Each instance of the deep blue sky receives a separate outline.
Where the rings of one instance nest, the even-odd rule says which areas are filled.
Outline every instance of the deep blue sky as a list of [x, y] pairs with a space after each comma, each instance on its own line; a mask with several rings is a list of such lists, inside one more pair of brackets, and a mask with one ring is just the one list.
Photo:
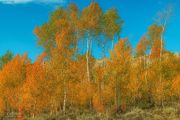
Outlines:
[[[42, 49], [36, 44], [36, 38], [34, 34], [33, 35], [33, 30], [36, 26], [40, 25], [48, 20], [49, 13], [54, 10], [58, 6], [66, 6], [70, 2], [76, 3], [81, 8], [85, 7], [89, 4], [91, 0], [64, 0], [64, 2], [57, 3], [45, 2], [32, 2], [20, 4], [12, 3], [14, 4], [5, 4], [0, 1], [0, 55], [4, 54], [6, 50], [10, 50], [16, 53], [20, 53], [22, 54], [27, 52], [32, 60], [34, 60], [38, 54], [42, 53]], [[174, 11], [173, 15], [169, 21], [167, 31], [165, 35], [165, 44], [167, 49], [174, 52], [180, 52], [180, 31], [179, 33], [180, 25], [180, 0], [94, 0], [99, 3], [103, 10], [106, 10], [112, 7], [114, 7], [118, 9], [120, 15], [125, 22], [122, 33], [121, 32], [121, 37], [128, 37], [132, 45], [135, 46], [141, 37], [147, 30], [148, 26], [153, 23], [157, 12], [162, 10], [169, 4], [174, 4]], [[22, 1], [24, 0], [19, 0]]]

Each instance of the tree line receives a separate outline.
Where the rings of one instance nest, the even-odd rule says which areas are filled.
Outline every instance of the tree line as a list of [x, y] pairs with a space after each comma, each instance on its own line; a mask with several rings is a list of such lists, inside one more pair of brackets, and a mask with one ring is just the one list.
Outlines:
[[[116, 9], [110, 9], [104, 12], [96, 2], [92, 2], [89, 6], [81, 10], [74, 4], [70, 4], [67, 8], [59, 8], [52, 12], [48, 21], [41, 26], [35, 28], [34, 32], [38, 40], [38, 44], [44, 48], [44, 52], [33, 62], [27, 57], [27, 54], [13, 56], [10, 51], [0, 58], [0, 117], [16, 111], [20, 116], [38, 116], [44, 113], [51, 115], [62, 113], [64, 116], [69, 110], [82, 111], [87, 109], [95, 111], [102, 114], [108, 112], [115, 112], [119, 111], [124, 112], [131, 107], [136, 106], [143, 108], [150, 108], [156, 106], [164, 107], [165, 105], [180, 101], [180, 56], [165, 49], [164, 44], [164, 35], [166, 28], [166, 21], [169, 16], [169, 10], [161, 13], [160, 22], [156, 22], [149, 26], [146, 34], [141, 37], [134, 51], [128, 39], [129, 38], [120, 38], [120, 34], [123, 26], [123, 21]], [[96, 59], [93, 54], [93, 47], [95, 44], [102, 49], [101, 59]], [[110, 56], [105, 55], [110, 51]]]

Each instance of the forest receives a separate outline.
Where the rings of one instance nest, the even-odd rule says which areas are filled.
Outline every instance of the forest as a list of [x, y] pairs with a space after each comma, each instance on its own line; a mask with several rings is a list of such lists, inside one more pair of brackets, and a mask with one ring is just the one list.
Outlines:
[[[10, 50], [0, 57], [0, 119], [5, 120], [85, 120], [163, 120], [180, 120], [180, 54], [171, 52], [166, 49], [164, 35], [167, 29], [167, 22], [171, 15], [171, 9], [165, 9], [159, 16], [159, 20], [150, 25], [142, 36], [135, 48], [131, 45], [128, 38], [121, 38], [121, 33], [123, 30], [123, 25], [125, 21], [121, 18], [116, 9], [112, 8], [104, 12], [97, 2], [92, 2], [90, 5], [80, 10], [76, 4], [70, 4], [65, 8], [58, 8], [49, 15], [49, 20], [40, 26], [35, 27], [34, 32], [37, 39], [37, 44], [43, 48], [43, 53], [37, 57], [35, 61], [30, 60], [28, 54], [20, 55], [21, 54], [14, 55]], [[101, 52], [96, 52], [96, 47], [100, 48]], [[96, 58], [93, 53], [97, 53], [100, 58]]]

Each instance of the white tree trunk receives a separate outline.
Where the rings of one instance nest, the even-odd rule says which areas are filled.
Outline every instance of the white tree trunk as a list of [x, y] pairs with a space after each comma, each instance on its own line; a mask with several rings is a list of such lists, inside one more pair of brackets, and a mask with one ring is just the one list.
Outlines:
[[88, 36], [86, 48], [86, 61], [87, 75], [87, 80], [90, 81], [90, 77], [89, 66], [89, 41], [90, 43], [89, 38], [89, 34]]
[[66, 85], [66, 81], [64, 79], [64, 93], [63, 106], [63, 112], [64, 116], [66, 112], [66, 106], [67, 96]]
[[[162, 68], [162, 60], [163, 46], [163, 37], [165, 29], [166, 23], [166, 21], [165, 21], [162, 27], [163, 31], [162, 29], [161, 40], [160, 53], [160, 81], [161, 89], [163, 87], [162, 84], [162, 70], [161, 72]], [[162, 93], [162, 97], [161, 102], [162, 107], [164, 107], [163, 101], [164, 93]]]

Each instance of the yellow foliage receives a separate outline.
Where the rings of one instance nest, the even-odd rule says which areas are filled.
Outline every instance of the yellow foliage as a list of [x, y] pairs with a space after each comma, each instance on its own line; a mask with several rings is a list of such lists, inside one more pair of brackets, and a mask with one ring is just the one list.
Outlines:
[[95, 94], [93, 97], [93, 107], [94, 107], [96, 111], [101, 113], [105, 112], [105, 110], [104, 106], [102, 102], [102, 99], [99, 94]]

